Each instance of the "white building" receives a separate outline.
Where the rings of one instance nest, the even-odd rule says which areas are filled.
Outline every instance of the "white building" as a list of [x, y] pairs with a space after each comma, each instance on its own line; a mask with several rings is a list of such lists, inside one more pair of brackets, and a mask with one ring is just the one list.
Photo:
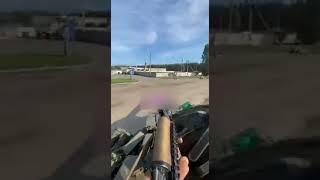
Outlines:
[[192, 72], [174, 72], [174, 74], [178, 77], [189, 77], [198, 75], [198, 73]]
[[167, 72], [166, 68], [148, 68], [144, 69], [143, 67], [144, 71], [146, 71], [151, 72], [149, 71], [154, 72]]
[[16, 36], [20, 38], [24, 37], [28, 38], [32, 38], [36, 37], [36, 32], [35, 28], [31, 27], [18, 27], [16, 30]]
[[12, 39], [16, 38], [16, 30], [19, 25], [8, 25], [4, 26], [1, 26], [0, 29], [0, 39]]

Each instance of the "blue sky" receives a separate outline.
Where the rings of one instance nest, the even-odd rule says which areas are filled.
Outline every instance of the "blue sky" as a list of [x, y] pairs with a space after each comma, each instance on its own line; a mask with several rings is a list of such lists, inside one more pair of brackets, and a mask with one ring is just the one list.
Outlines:
[[111, 2], [112, 23], [111, 25], [112, 33], [112, 45], [111, 49], [112, 65], [123, 64], [129, 64], [133, 65], [140, 64], [144, 64], [147, 59], [151, 50], [152, 64], [174, 63], [181, 62], [182, 58], [191, 62], [200, 62], [204, 45], [208, 42], [209, 24], [209, 0], [120, 0], [115, 0]]

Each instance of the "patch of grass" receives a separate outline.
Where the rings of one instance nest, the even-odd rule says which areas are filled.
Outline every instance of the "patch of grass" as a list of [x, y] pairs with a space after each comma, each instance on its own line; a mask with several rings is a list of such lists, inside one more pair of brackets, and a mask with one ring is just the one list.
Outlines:
[[80, 56], [76, 55], [65, 56], [61, 55], [57, 55], [37, 54], [0, 54], [0, 70], [7, 70], [16, 69], [31, 68], [52, 67], [66, 66], [77, 65], [88, 64], [91, 60], [87, 57]]
[[120, 78], [116, 78], [118, 79], [113, 79], [111, 80], [111, 84], [127, 83], [137, 82], [137, 80], [131, 79], [129, 79], [125, 78], [127, 79]]

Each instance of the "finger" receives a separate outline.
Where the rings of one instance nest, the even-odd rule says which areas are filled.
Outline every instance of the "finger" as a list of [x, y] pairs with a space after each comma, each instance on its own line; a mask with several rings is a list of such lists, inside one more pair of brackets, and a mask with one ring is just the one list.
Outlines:
[[184, 180], [186, 177], [189, 171], [189, 162], [187, 157], [183, 156], [183, 158], [182, 156], [179, 162], [180, 170], [180, 180]]
[[178, 153], [177, 151], [178, 157], [178, 161], [181, 157], [181, 153], [179, 148], [177, 149]]
[[143, 179], [147, 180], [151, 180], [151, 174], [148, 170], [145, 174], [145, 178]]
[[[178, 144], [182, 144], [183, 143], [183, 139], [182, 138], [178, 138], [177, 141]], [[178, 149], [178, 159], [182, 158], [181, 157], [181, 152], [179, 148]]]

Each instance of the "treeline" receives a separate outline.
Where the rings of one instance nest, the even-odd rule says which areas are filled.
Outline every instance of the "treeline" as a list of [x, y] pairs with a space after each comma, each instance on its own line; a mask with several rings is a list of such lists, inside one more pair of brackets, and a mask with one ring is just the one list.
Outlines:
[[[252, 31], [264, 31], [268, 28], [276, 28], [280, 27], [286, 31], [295, 31], [297, 25], [297, 20], [299, 17], [299, 12], [302, 12], [302, 7], [304, 3], [301, 1], [297, 1], [299, 2], [290, 5], [279, 2], [275, 2], [255, 4], [254, 5], [246, 3], [240, 3], [232, 7], [223, 5], [219, 5], [211, 6], [210, 12], [212, 12], [211, 16], [213, 28], [217, 30], [229, 30], [230, 21], [232, 26], [232, 31], [236, 32], [239, 31], [248, 31], [249, 27], [250, 8], [252, 13]], [[230, 20], [230, 11], [233, 10], [231, 15], [232, 19]]]
[[[227, 5], [221, 5], [215, 4], [210, 7], [210, 26], [216, 31], [230, 31], [230, 23], [231, 21], [231, 28], [232, 32], [249, 31], [250, 7], [252, 10], [252, 31], [255, 32], [267, 31], [268, 30], [272, 31], [281, 30], [288, 33], [291, 32], [297, 32], [300, 40], [306, 44], [310, 44], [320, 40], [320, 0], [297, 0], [296, 2], [289, 4], [285, 4], [280, 2], [258, 3], [251, 5], [247, 3], [240, 3], [232, 7]], [[231, 8], [233, 12], [230, 19], [230, 12]]]
[[299, 24], [297, 28], [298, 35], [299, 37], [304, 43], [308, 44], [312, 44], [317, 42], [320, 41], [320, 1], [318, 0], [307, 0], [303, 5], [301, 8], [301, 13], [296, 16], [298, 16], [297, 20]]
[[[13, 24], [18, 23], [16, 24], [20, 24], [24, 26], [28, 26], [32, 25], [32, 16], [61, 16], [62, 14], [57, 12], [37, 11], [18, 11], [14, 12], [8, 12], [10, 13], [4, 12], [0, 12], [0, 25]], [[109, 11], [86, 11], [86, 14], [84, 14], [88, 17], [105, 17], [110, 18], [111, 16], [111, 12]], [[72, 12], [67, 15], [71, 16], [82, 16], [81, 12]], [[102, 27], [105, 27], [109, 24], [103, 24]]]
[[0, 13], [0, 25], [2, 25], [14, 23], [18, 23], [24, 25], [30, 25], [31, 23], [31, 18], [32, 18], [30, 14], [25, 12], [14, 12], [12, 13]]
[[[111, 17], [111, 12], [109, 11], [85, 11], [85, 15], [91, 17], [109, 17], [107, 18]], [[82, 16], [82, 13], [80, 12], [74, 12], [76, 13], [71, 13], [68, 15], [77, 16]]]

